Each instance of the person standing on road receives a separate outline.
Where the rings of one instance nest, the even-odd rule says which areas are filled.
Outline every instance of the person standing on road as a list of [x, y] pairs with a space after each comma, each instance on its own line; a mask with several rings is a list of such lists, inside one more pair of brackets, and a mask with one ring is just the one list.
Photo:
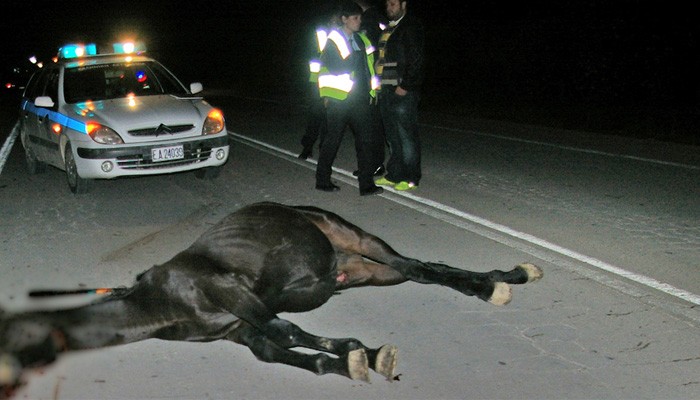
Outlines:
[[[378, 6], [378, 0], [357, 0], [356, 3], [361, 7], [363, 12], [361, 18], [361, 30], [367, 37], [376, 49], [381, 33], [388, 23], [383, 13]], [[375, 166], [374, 176], [382, 176], [385, 172], [384, 166], [386, 141], [376, 96], [371, 105], [373, 132], [372, 138], [374, 147], [372, 164]], [[352, 175], [358, 176], [360, 170], [355, 170]]]
[[354, 135], [359, 173], [358, 177], [360, 196], [380, 194], [384, 189], [375, 185], [373, 178], [374, 169], [373, 164], [371, 101], [376, 95], [375, 89], [379, 86], [374, 71], [374, 61], [373, 48], [368, 38], [360, 32], [362, 8], [350, 0], [340, 3], [340, 14], [341, 28], [330, 31], [328, 41], [321, 55], [321, 70], [319, 76], [319, 91], [326, 107], [327, 129], [326, 137], [322, 140], [316, 173], [316, 189], [329, 192], [341, 190], [331, 180], [332, 166], [340, 146], [345, 128], [349, 125]]
[[327, 42], [328, 33], [338, 25], [338, 17], [334, 9], [329, 16], [325, 17], [323, 22], [317, 25], [313, 34], [311, 56], [309, 59], [309, 100], [306, 131], [301, 140], [302, 150], [297, 158], [306, 159], [312, 155], [314, 145], [319, 138], [322, 141], [326, 131], [326, 118], [325, 107], [322, 99], [319, 94], [318, 79], [320, 71], [320, 56]]
[[406, 11], [408, 0], [386, 0], [385, 4], [389, 25], [379, 38], [379, 58], [377, 64], [377, 72], [381, 79], [381, 89], [379, 93], [379, 107], [389, 148], [389, 158], [386, 166], [388, 174], [374, 182], [379, 185], [391, 186], [400, 191], [416, 189], [421, 179], [421, 152], [418, 131], [418, 107], [424, 72], [424, 30], [422, 22]]

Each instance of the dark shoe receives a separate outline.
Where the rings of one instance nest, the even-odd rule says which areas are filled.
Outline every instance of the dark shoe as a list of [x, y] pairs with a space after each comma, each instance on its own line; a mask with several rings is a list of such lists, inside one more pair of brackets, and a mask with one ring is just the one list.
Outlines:
[[[380, 165], [375, 171], [373, 175], [375, 176], [379, 176], [383, 175], [386, 171], [384, 166], [382, 165]], [[354, 172], [353, 170], [353, 176], [359, 176], [359, 170], [355, 170]]]
[[298, 158], [301, 159], [305, 160], [306, 159], [312, 155], [312, 149], [305, 148], [299, 155]]
[[329, 192], [335, 192], [340, 190], [340, 187], [332, 183], [328, 183], [330, 184], [326, 184], [320, 185], [321, 184], [316, 184], [315, 188], [322, 191]]
[[375, 186], [367, 189], [361, 190], [360, 191], [360, 196], [378, 195], [382, 193], [383, 193], [384, 189], [381, 187]]

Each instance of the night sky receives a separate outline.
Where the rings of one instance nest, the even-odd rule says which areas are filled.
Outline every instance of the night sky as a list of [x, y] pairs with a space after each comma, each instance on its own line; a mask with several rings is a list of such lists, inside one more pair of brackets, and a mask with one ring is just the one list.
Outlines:
[[[700, 90], [699, 84], [698, 23], [687, 2], [627, 0], [480, 0], [459, 2], [409, 1], [410, 10], [425, 20], [428, 60], [424, 102], [429, 106], [458, 103], [469, 109], [516, 104], [567, 105], [599, 108], [622, 107], [640, 109], [669, 108], [697, 113]], [[330, 2], [325, 0], [229, 1], [112, 1], [108, 2], [5, 0], [2, 7], [2, 74], [5, 81], [9, 69], [34, 54], [43, 59], [51, 58], [62, 43], [74, 41], [109, 41], [126, 33], [133, 33], [146, 42], [150, 52], [184, 81], [202, 81], [206, 87], [259, 87], [263, 90], [294, 91], [305, 82], [304, 48], [312, 21]]]

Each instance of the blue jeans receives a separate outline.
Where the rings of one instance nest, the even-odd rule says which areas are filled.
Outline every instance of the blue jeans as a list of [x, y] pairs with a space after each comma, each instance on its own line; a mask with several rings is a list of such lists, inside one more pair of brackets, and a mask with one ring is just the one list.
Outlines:
[[406, 181], [418, 184], [421, 178], [421, 149], [418, 131], [418, 113], [419, 93], [410, 91], [404, 96], [396, 95], [392, 87], [384, 87], [380, 92], [379, 105], [390, 154], [386, 167], [387, 171], [386, 179], [395, 182]]

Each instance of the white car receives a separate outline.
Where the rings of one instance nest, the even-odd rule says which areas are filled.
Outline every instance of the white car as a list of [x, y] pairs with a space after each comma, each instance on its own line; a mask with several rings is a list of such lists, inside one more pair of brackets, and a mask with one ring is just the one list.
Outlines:
[[157, 61], [146, 56], [131, 44], [118, 44], [110, 55], [98, 55], [95, 45], [71, 45], [62, 47], [55, 62], [45, 66], [32, 76], [23, 94], [20, 114], [20, 134], [30, 174], [42, 172], [47, 164], [66, 171], [69, 188], [75, 193], [87, 192], [92, 179], [108, 179], [126, 176], [160, 174], [192, 170], [201, 178], [214, 178], [228, 158], [229, 142], [223, 114], [196, 94], [202, 91], [201, 83], [192, 83], [187, 90], [176, 77]]

